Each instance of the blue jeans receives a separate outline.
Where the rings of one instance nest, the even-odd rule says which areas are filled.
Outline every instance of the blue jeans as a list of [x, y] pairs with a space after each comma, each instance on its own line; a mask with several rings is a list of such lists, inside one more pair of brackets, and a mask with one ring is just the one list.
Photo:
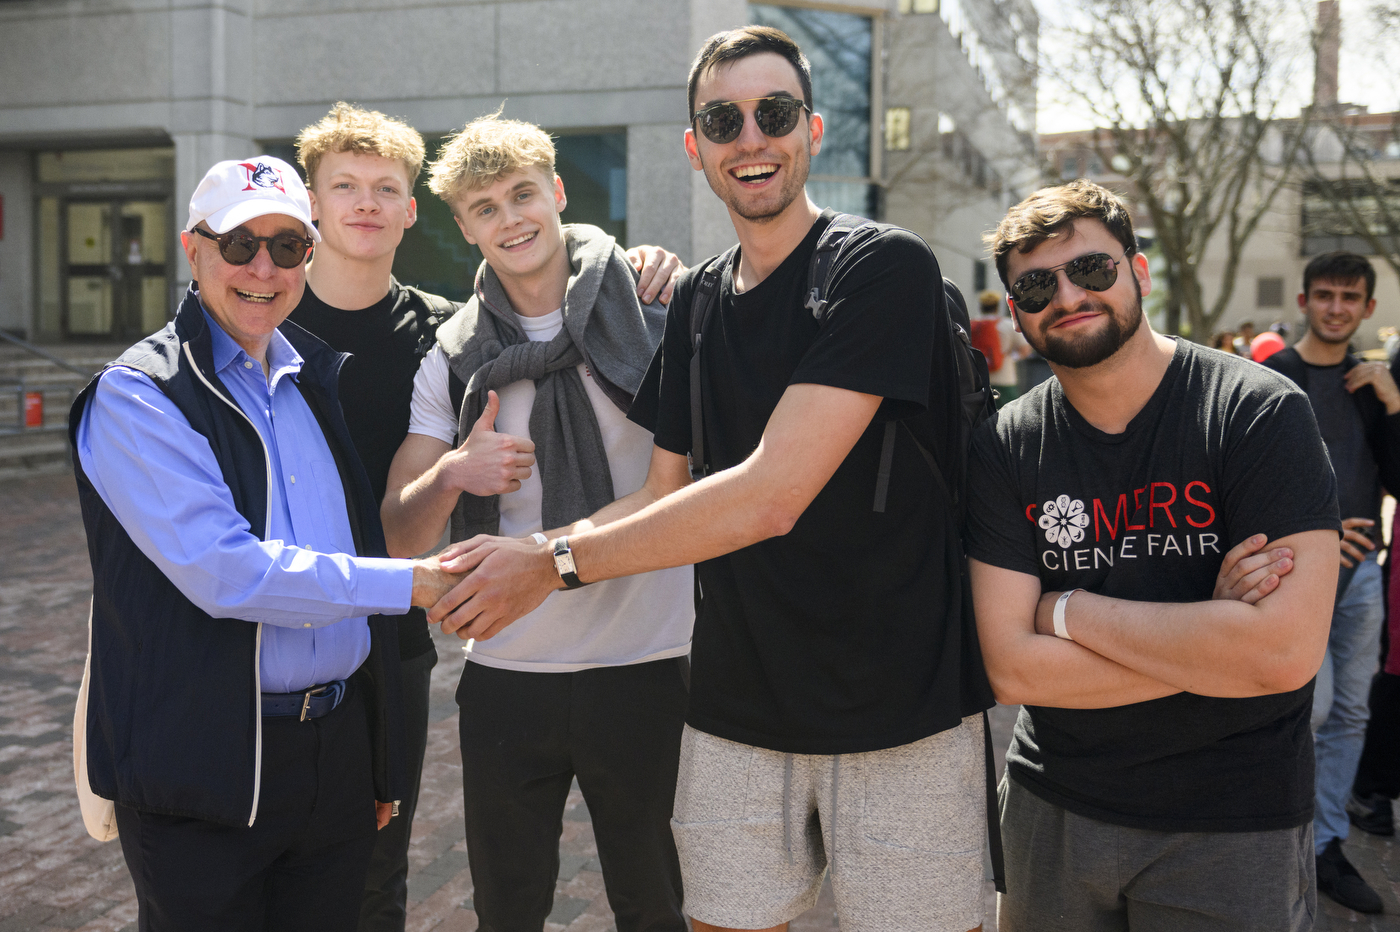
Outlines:
[[1359, 567], [1334, 610], [1327, 651], [1317, 676], [1312, 721], [1315, 734], [1316, 780], [1316, 806], [1314, 820], [1314, 840], [1318, 853], [1333, 839], [1347, 839], [1349, 827], [1345, 805], [1356, 775], [1369, 716], [1368, 697], [1372, 680], [1379, 667], [1379, 638], [1384, 619], [1382, 570], [1372, 553]]

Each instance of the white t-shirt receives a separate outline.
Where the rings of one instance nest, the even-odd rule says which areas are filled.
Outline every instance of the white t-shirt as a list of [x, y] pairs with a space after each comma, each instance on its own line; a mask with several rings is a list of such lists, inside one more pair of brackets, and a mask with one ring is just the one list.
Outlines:
[[[686, 566], [595, 583], [582, 589], [553, 591], [540, 606], [487, 641], [477, 641], [470, 658], [487, 666], [531, 672], [568, 672], [595, 667], [634, 664], [688, 654], [693, 624], [693, 568]], [[626, 418], [601, 390], [582, 363], [578, 368], [598, 422], [612, 476], [615, 496], [622, 497], [641, 488], [647, 475], [653, 444], [652, 434]], [[409, 431], [451, 443], [457, 433], [458, 416], [450, 400], [448, 360], [438, 345], [425, 356], [415, 380]], [[542, 530], [542, 485], [537, 467], [517, 491], [500, 495], [500, 535], [521, 538]], [[535, 394], [534, 381], [521, 379], [499, 390], [500, 409], [494, 425], [497, 431], [529, 439], [529, 420]], [[561, 310], [536, 318], [516, 317], [530, 341], [550, 341], [563, 326]]]

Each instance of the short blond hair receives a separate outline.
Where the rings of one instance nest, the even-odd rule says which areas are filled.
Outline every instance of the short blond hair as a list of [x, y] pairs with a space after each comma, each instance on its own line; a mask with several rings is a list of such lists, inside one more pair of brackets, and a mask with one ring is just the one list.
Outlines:
[[426, 153], [422, 135], [406, 123], [393, 119], [378, 111], [369, 111], [341, 101], [336, 103], [325, 117], [302, 130], [296, 141], [298, 159], [306, 173], [308, 187], [314, 187], [316, 171], [322, 158], [328, 153], [347, 152], [376, 155], [400, 161], [406, 168], [410, 189], [421, 173]]
[[501, 118], [499, 110], [493, 114], [473, 120], [445, 143], [437, 159], [429, 165], [429, 188], [450, 206], [468, 192], [485, 187], [515, 172], [529, 168], [540, 168], [552, 180], [555, 175], [555, 150], [551, 137], [536, 125], [521, 121]]

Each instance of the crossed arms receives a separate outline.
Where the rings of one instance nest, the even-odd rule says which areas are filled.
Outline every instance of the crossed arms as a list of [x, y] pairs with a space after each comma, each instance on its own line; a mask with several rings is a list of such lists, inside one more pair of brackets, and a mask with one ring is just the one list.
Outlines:
[[1038, 577], [974, 560], [969, 561], [979, 637], [986, 669], [999, 702], [1069, 708], [1107, 708], [1159, 698], [1184, 691], [1215, 697], [1250, 697], [1300, 689], [1317, 672], [1325, 649], [1337, 576], [1336, 531], [1320, 530], [1290, 535], [1271, 544], [1258, 534], [1229, 551], [1222, 565], [1211, 601], [1188, 603], [1148, 603], [1109, 598], [1084, 591], [1076, 592], [1066, 605], [1066, 626], [1073, 642], [1053, 635], [1052, 611], [1059, 592], [1043, 592]]

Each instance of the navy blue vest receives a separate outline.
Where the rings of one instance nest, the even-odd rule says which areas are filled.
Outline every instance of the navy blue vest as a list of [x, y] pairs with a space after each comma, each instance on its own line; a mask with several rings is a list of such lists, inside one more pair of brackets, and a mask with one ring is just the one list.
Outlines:
[[[255, 682], [258, 625], [243, 620], [211, 617], [189, 601], [139, 549], [94, 489], [74, 454], [74, 464], [94, 578], [91, 665], [87, 719], [87, 756], [90, 785], [96, 794], [136, 809], [246, 826], [253, 818], [259, 703]], [[208, 439], [235, 505], [258, 537], [265, 536], [268, 466], [261, 440], [213, 369], [211, 337], [194, 287], [190, 288], [172, 323], [131, 347], [113, 363], [143, 372], [179, 408], [195, 431]], [[387, 556], [376, 502], [345, 425], [335, 386], [344, 357], [293, 323], [278, 328], [305, 361], [297, 386], [320, 424], [340, 472], [349, 517], [359, 556]], [[403, 730], [396, 627], [392, 620], [371, 616], [371, 653], [354, 677], [368, 704], [376, 799], [398, 800], [403, 790]], [[97, 377], [77, 396], [70, 414], [70, 441], [76, 451], [77, 430]]]

